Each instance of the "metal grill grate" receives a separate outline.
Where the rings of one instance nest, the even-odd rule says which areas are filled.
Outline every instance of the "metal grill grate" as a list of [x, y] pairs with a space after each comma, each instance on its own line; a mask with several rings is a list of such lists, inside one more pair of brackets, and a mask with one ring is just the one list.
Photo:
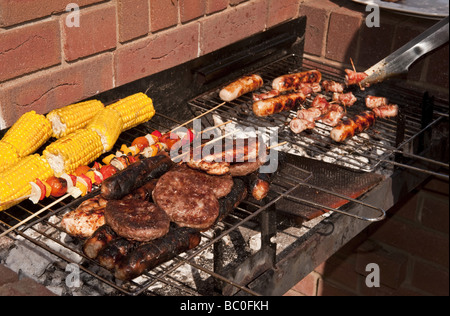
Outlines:
[[[256, 117], [252, 112], [252, 96], [248, 94], [241, 97], [218, 108], [214, 113], [225, 120], [232, 120], [240, 126], [249, 127], [260, 126], [275, 129], [278, 134], [279, 142], [289, 142], [282, 150], [304, 156], [368, 172], [378, 171], [381, 163], [389, 161], [398, 153], [413, 154], [412, 141], [424, 132], [422, 124], [422, 96], [414, 94], [413, 91], [383, 84], [379, 84], [363, 91], [358, 87], [350, 88], [358, 100], [353, 106], [346, 109], [349, 117], [367, 110], [363, 101], [367, 95], [383, 96], [388, 98], [391, 103], [399, 104], [399, 116], [395, 119], [378, 119], [375, 125], [365, 132], [355, 136], [341, 144], [334, 142], [329, 136], [332, 127], [317, 121], [314, 130], [308, 130], [296, 135], [290, 130], [288, 122], [297, 114], [294, 110], [265, 117]], [[321, 71], [323, 79], [332, 80], [342, 82], [344, 77], [343, 70], [302, 58], [295, 55], [291, 55], [255, 71], [261, 75], [265, 83], [259, 92], [266, 92], [272, 89], [271, 84], [273, 80], [280, 75], [314, 69]], [[204, 93], [188, 103], [196, 110], [196, 114], [208, 111], [221, 104], [222, 100], [218, 96], [218, 89]], [[448, 113], [448, 109], [443, 108], [444, 113], [434, 113], [428, 128], [442, 120]], [[316, 94], [312, 94], [306, 101], [307, 106], [311, 103]]]
[[[263, 204], [247, 199], [230, 215], [214, 227], [203, 233], [201, 245], [150, 271], [130, 282], [116, 281], [110, 273], [99, 266], [97, 262], [87, 258], [81, 250], [83, 240], [63, 238], [64, 233], [59, 225], [63, 215], [68, 211], [77, 207], [84, 199], [73, 200], [69, 198], [49, 207], [55, 200], [47, 199], [36, 205], [26, 201], [12, 208], [0, 213], [0, 230], [13, 226], [45, 207], [50, 208], [25, 225], [15, 230], [15, 233], [69, 263], [73, 263], [79, 266], [81, 270], [126, 295], [167, 295], [169, 290], [171, 295], [194, 295], [211, 294], [219, 283], [231, 293], [239, 291], [252, 295], [258, 295], [251, 288], [229, 276], [226, 268], [231, 264], [237, 265], [259, 254], [270, 259], [273, 244], [265, 242], [258, 251], [249, 251], [243, 244], [238, 248], [234, 245], [225, 249], [222, 243], [234, 235], [259, 232], [264, 240], [277, 232], [277, 223], [270, 222], [270, 217], [277, 203], [287, 200], [300, 208], [306, 205], [321, 209], [336, 211], [365, 220], [379, 220], [384, 218], [384, 211], [350, 198], [310, 184], [313, 175], [310, 171], [287, 162], [280, 169], [273, 181], [270, 194]], [[423, 130], [421, 116], [417, 108], [420, 99], [411, 94], [399, 94], [390, 99], [399, 105], [406, 121], [404, 135], [400, 142], [397, 134], [398, 128], [396, 120], [381, 120], [364, 136], [360, 135], [343, 145], [334, 144], [328, 137], [330, 127], [320, 123], [313, 132], [297, 135], [293, 135], [285, 124], [295, 113], [289, 112], [262, 119], [256, 119], [251, 113], [249, 96], [244, 96], [215, 110], [215, 114], [240, 125], [252, 127], [257, 126], [278, 128], [279, 141], [288, 141], [286, 150], [339, 165], [366, 171], [375, 171], [381, 163], [390, 158], [398, 151], [404, 153], [405, 149], [398, 146], [408, 144]], [[315, 202], [300, 199], [294, 192], [306, 186], [327, 195], [336, 196], [349, 202], [362, 204], [369, 212], [368, 217], [350, 214]], [[267, 83], [263, 90], [270, 90], [269, 84], [273, 78], [285, 73], [307, 69], [318, 69], [317, 65], [296, 56], [289, 56], [263, 68], [260, 72]], [[163, 114], [158, 113], [153, 119], [147, 123], [123, 133], [117, 143], [116, 150], [124, 143], [129, 144], [135, 138], [156, 130], [167, 131], [182, 124]], [[201, 95], [188, 103], [197, 115], [207, 112], [223, 102], [217, 98], [217, 89]], [[324, 65], [321, 69], [325, 78], [338, 80], [343, 77], [339, 70]], [[362, 108], [360, 103], [347, 111], [352, 114]], [[428, 126], [432, 126], [442, 115], [435, 115]], [[381, 94], [391, 96], [391, 90], [381, 90]], [[357, 95], [360, 100], [367, 91]], [[185, 271], [189, 272], [190, 278], [186, 277]], [[214, 125], [211, 116], [210, 121], [210, 126]], [[222, 255], [229, 252], [229, 257]]]

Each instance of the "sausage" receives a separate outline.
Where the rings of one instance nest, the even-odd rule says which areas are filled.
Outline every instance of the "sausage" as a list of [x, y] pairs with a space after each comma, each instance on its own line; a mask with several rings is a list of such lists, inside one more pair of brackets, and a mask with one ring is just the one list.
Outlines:
[[292, 90], [301, 90], [302, 84], [309, 83], [311, 84], [316, 83], [320, 83], [322, 78], [322, 74], [317, 70], [311, 70], [307, 71], [285, 75], [275, 78], [272, 83], [272, 88], [281, 92]]
[[116, 264], [136, 247], [138, 243], [130, 241], [124, 238], [118, 238], [113, 240], [106, 245], [98, 254], [97, 259], [100, 265], [109, 270], [113, 270]]
[[253, 103], [253, 111], [255, 115], [260, 117], [264, 116], [268, 116], [274, 114], [293, 109], [301, 104], [306, 100], [306, 96], [301, 92], [296, 92], [298, 93], [293, 93], [279, 96], [274, 98], [257, 101]]
[[231, 83], [222, 89], [221, 89], [219, 93], [219, 97], [224, 101], [228, 102], [232, 101], [245, 94], [256, 90], [263, 86], [263, 79], [259, 75], [253, 74], [251, 75], [245, 76]]
[[255, 200], [260, 201], [266, 197], [269, 192], [270, 188], [270, 184], [271, 174], [255, 172], [243, 178], [248, 190], [251, 195]]
[[158, 178], [170, 169], [173, 165], [173, 163], [169, 157], [165, 155], [158, 155], [156, 156], [142, 159], [132, 164], [126, 168], [108, 178], [102, 183], [101, 192], [102, 197], [108, 200], [117, 200], [122, 198], [152, 180]]
[[217, 218], [215, 223], [219, 222], [231, 213], [246, 197], [248, 193], [246, 186], [243, 180], [234, 177], [233, 181], [234, 185], [230, 193], [226, 196], [220, 199], [219, 200], [219, 215]]
[[154, 268], [160, 264], [172, 259], [176, 256], [184, 252], [197, 247], [201, 240], [201, 236], [198, 230], [192, 228], [183, 227], [179, 228], [172, 228], [167, 235], [149, 242], [141, 244], [118, 262], [115, 266], [115, 277], [120, 280], [130, 280], [139, 276], [147, 270]]
[[330, 136], [333, 140], [337, 142], [341, 142], [348, 138], [348, 137], [352, 137], [356, 134], [362, 132], [366, 130], [375, 123], [375, 114], [370, 111], [366, 111], [361, 114], [357, 115], [353, 118], [348, 118], [343, 120], [335, 127], [330, 131]]
[[147, 201], [152, 201], [152, 193], [154, 189], [156, 186], [158, 179], [152, 179], [139, 188], [130, 193], [125, 196], [124, 196], [122, 200], [135, 199]]
[[87, 257], [91, 259], [95, 259], [98, 255], [101, 250], [107, 246], [110, 242], [118, 237], [116, 233], [107, 225], [103, 225], [95, 231], [93, 235], [85, 241], [83, 247], [83, 251]]
[[253, 94], [253, 101], [258, 101], [275, 97], [280, 95], [280, 92], [277, 90], [274, 89], [265, 93], [257, 94]]

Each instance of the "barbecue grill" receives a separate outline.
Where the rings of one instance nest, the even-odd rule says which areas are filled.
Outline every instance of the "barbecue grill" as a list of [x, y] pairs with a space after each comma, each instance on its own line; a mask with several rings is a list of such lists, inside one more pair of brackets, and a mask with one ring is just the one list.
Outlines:
[[[223, 220], [202, 234], [201, 245], [129, 282], [119, 282], [95, 261], [87, 258], [81, 250], [82, 241], [67, 237], [59, 225], [63, 215], [91, 197], [100, 193], [98, 189], [83, 198], [58, 200], [49, 198], [35, 205], [27, 201], [0, 213], [0, 229], [5, 230], [25, 220], [30, 220], [11, 233], [52, 254], [64, 262], [78, 266], [82, 272], [112, 288], [115, 294], [142, 295], [281, 295], [371, 223], [385, 219], [385, 211], [430, 175], [448, 179], [448, 156], [436, 154], [436, 147], [448, 146], [448, 104], [423, 92], [404, 87], [401, 80], [379, 84], [362, 91], [358, 87], [353, 91], [359, 100], [353, 107], [346, 109], [348, 116], [364, 110], [362, 101], [367, 94], [385, 96], [400, 106], [400, 115], [395, 119], [381, 119], [369, 130], [341, 144], [334, 143], [329, 136], [330, 126], [318, 122], [316, 129], [296, 135], [292, 133], [286, 123], [296, 114], [292, 111], [257, 119], [251, 112], [251, 96], [246, 95], [224, 105], [218, 97], [218, 91], [222, 86], [244, 74], [260, 73], [266, 84], [261, 90], [268, 91], [272, 80], [280, 75], [317, 68], [325, 79], [342, 81], [344, 70], [303, 56], [304, 18], [299, 18], [179, 66], [96, 96], [107, 103], [137, 92], [145, 92], [153, 99], [157, 113], [151, 121], [122, 133], [116, 145], [117, 150], [121, 144], [131, 144], [134, 138], [150, 133], [154, 130], [168, 131], [200, 116], [203, 128], [215, 126], [220, 122], [232, 121], [224, 127], [228, 130], [265, 127], [266, 136], [279, 153], [280, 163], [268, 196], [260, 202], [248, 198]], [[29, 218], [44, 208], [45, 212]]]

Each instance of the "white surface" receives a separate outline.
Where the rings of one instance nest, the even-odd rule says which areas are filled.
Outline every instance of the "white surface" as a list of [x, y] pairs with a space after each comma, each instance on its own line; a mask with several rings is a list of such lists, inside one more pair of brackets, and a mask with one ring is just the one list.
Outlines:
[[449, 0], [402, 0], [397, 3], [393, 3], [379, 0], [351, 0], [361, 4], [372, 5], [376, 4], [381, 8], [396, 11], [404, 14], [438, 19], [445, 17], [449, 15]]

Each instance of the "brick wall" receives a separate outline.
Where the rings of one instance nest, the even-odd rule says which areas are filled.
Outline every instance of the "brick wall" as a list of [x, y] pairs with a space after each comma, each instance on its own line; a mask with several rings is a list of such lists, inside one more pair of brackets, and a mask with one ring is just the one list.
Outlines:
[[[30, 0], [24, 1], [0, 0], [0, 129], [10, 127], [22, 113], [32, 110], [42, 113], [88, 98], [99, 93], [174, 66], [222, 47], [299, 15], [307, 15], [308, 21], [305, 48], [307, 55], [313, 58], [340, 65], [348, 65], [351, 57], [359, 69], [364, 69], [434, 23], [430, 21], [382, 12], [381, 28], [369, 28], [365, 26], [365, 7], [346, 0], [109, 0]], [[409, 82], [434, 90], [448, 98], [448, 45], [415, 65], [408, 76]], [[68, 27], [66, 20], [73, 21], [74, 12], [66, 10], [68, 4], [76, 4], [79, 8], [79, 27]]]
[[[8, 127], [14, 123], [22, 113], [33, 110], [44, 114], [53, 109], [88, 98], [99, 93], [174, 66], [227, 45], [279, 23], [297, 17], [299, 13], [300, 0], [94, 0], [30, 0], [24, 1], [0, 0], [0, 129]], [[73, 3], [79, 6], [80, 27], [69, 27], [66, 21], [73, 22], [74, 11], [66, 11], [67, 5]]]
[[[448, 182], [433, 179], [412, 193], [400, 203], [388, 211], [388, 218], [384, 221], [370, 226], [357, 236], [334, 255], [318, 267], [289, 291], [286, 295], [329, 296], [334, 295], [347, 296], [366, 295], [377, 296], [381, 295], [410, 296], [449, 296], [449, 189]], [[380, 287], [367, 287], [366, 280], [374, 270], [365, 268], [371, 263], [376, 263], [379, 267]]]

